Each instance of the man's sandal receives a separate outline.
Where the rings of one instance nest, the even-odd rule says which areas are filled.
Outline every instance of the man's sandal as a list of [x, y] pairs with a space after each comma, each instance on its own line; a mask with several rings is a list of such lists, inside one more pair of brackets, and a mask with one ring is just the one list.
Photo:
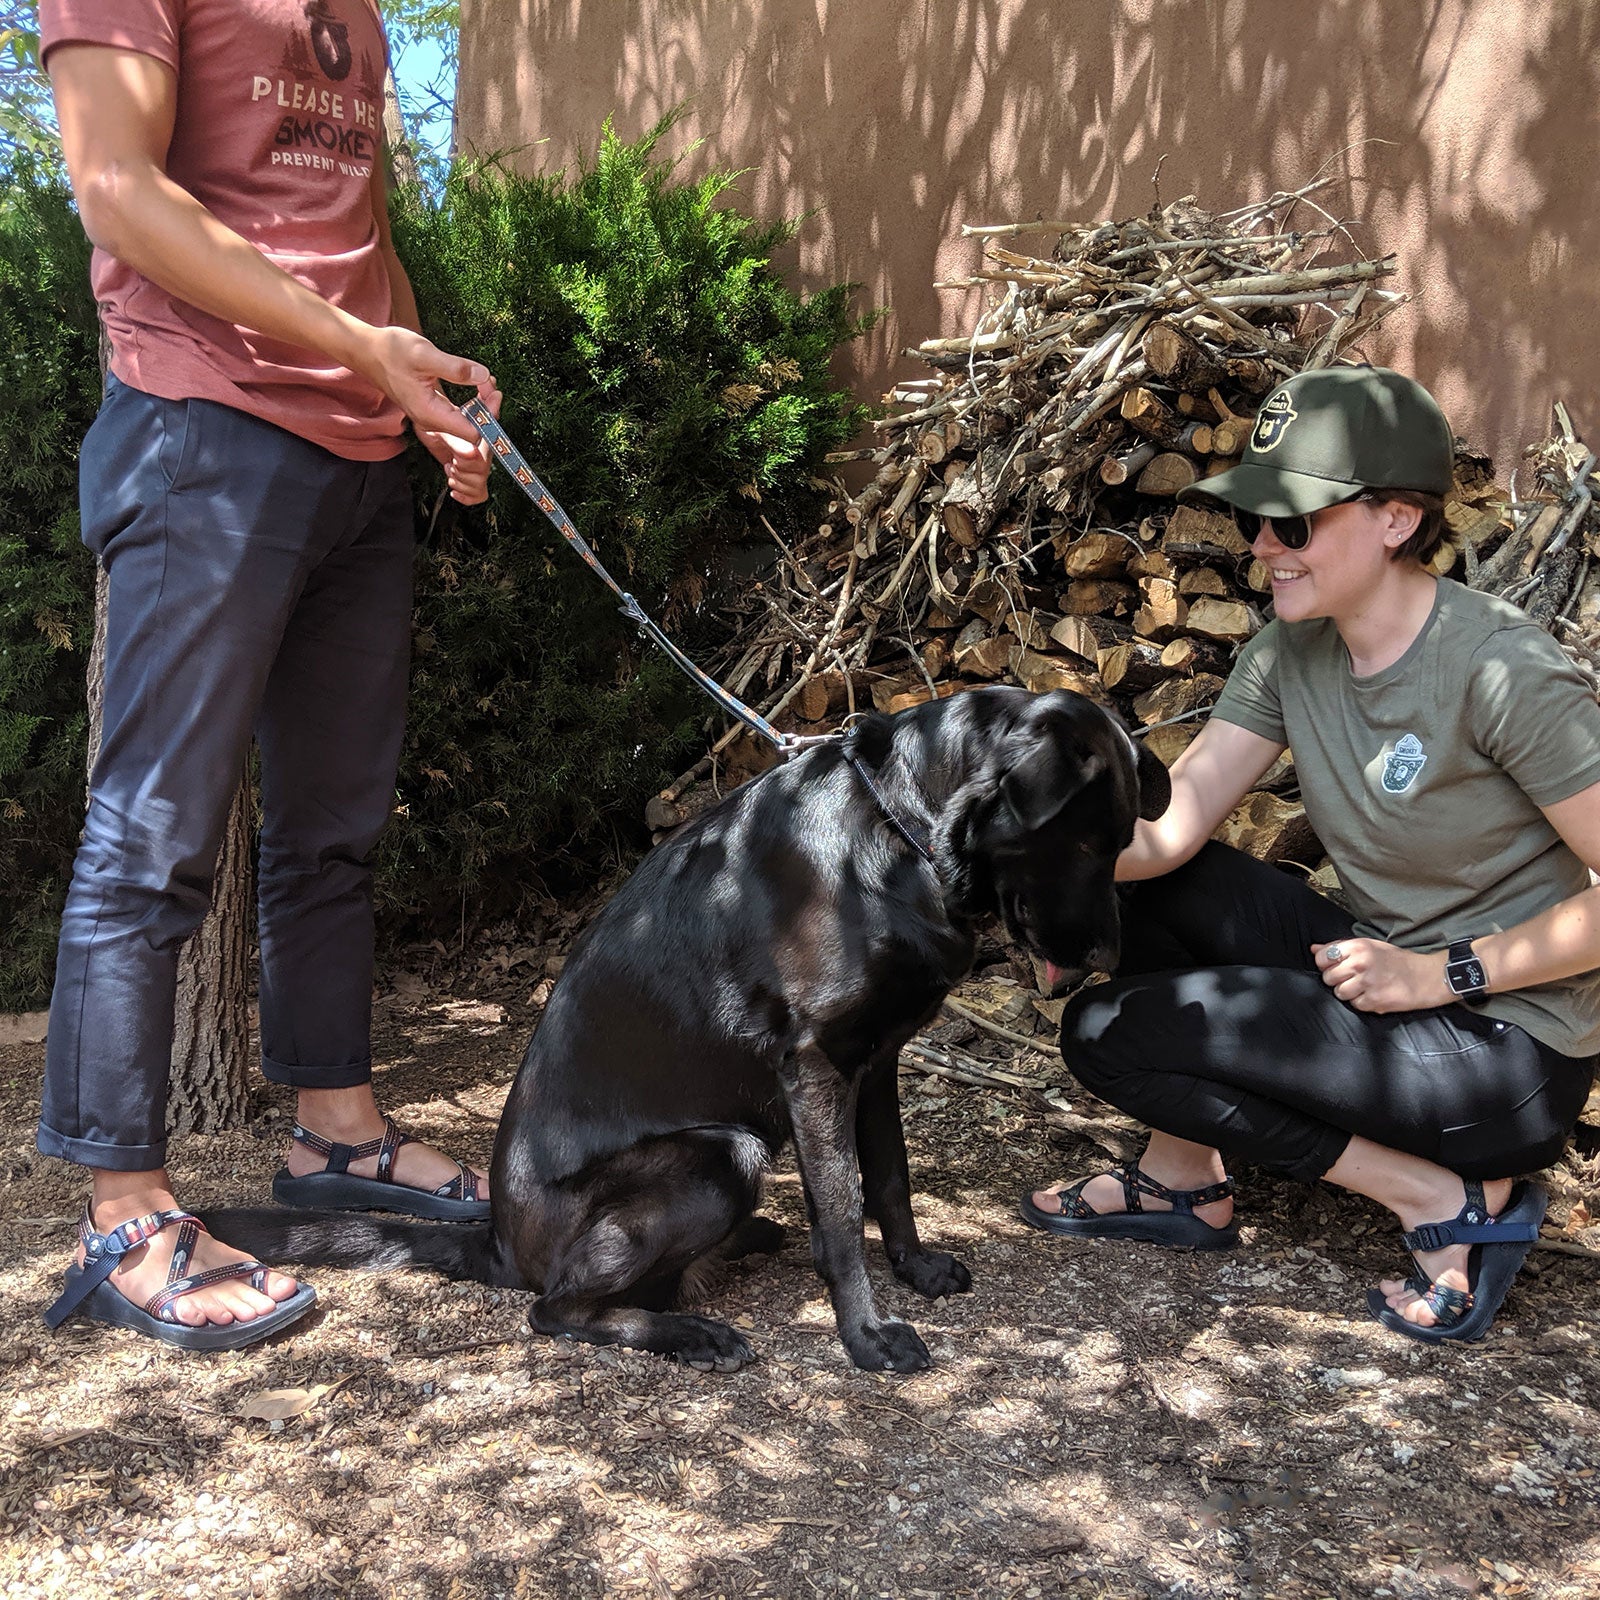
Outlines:
[[[1075, 1237], [1100, 1237], [1152, 1243], [1169, 1247], [1214, 1250], [1234, 1248], [1238, 1241], [1238, 1228], [1232, 1221], [1218, 1228], [1194, 1216], [1194, 1207], [1232, 1197], [1236, 1189], [1231, 1177], [1199, 1190], [1175, 1191], [1153, 1180], [1134, 1163], [1127, 1168], [1113, 1167], [1110, 1175], [1122, 1182], [1126, 1211], [1114, 1213], [1095, 1212], [1083, 1198], [1083, 1190], [1093, 1177], [1084, 1178], [1060, 1191], [1061, 1211], [1048, 1213], [1037, 1206], [1029, 1193], [1020, 1200], [1021, 1216], [1028, 1224], [1059, 1234]], [[1172, 1211], [1147, 1212], [1142, 1209], [1142, 1194], [1169, 1202]]]
[[[392, 1168], [397, 1150], [413, 1140], [386, 1118], [384, 1136], [355, 1146], [332, 1142], [296, 1123], [291, 1138], [327, 1160], [323, 1171], [296, 1177], [285, 1167], [274, 1176], [272, 1194], [280, 1204], [297, 1208], [392, 1212], [431, 1220], [470, 1221], [487, 1220], [491, 1214], [490, 1201], [479, 1198], [478, 1175], [459, 1161], [456, 1176], [432, 1192], [395, 1181]], [[377, 1156], [376, 1176], [362, 1178], [347, 1171], [351, 1162]]]
[[[272, 1310], [252, 1319], [192, 1326], [177, 1321], [173, 1304], [185, 1294], [226, 1281], [243, 1279], [263, 1294], [268, 1268], [253, 1259], [185, 1276], [199, 1234], [207, 1229], [197, 1217], [178, 1209], [163, 1210], [128, 1221], [104, 1234], [94, 1232], [88, 1205], [79, 1226], [85, 1254], [84, 1264], [68, 1267], [63, 1293], [43, 1314], [52, 1331], [78, 1311], [92, 1320], [124, 1327], [163, 1342], [193, 1350], [228, 1350], [251, 1345], [290, 1325], [310, 1310], [316, 1299], [315, 1291], [305, 1283]], [[175, 1223], [180, 1228], [165, 1286], [140, 1307], [124, 1296], [109, 1280], [123, 1257]]]
[[1410, 1252], [1429, 1252], [1461, 1244], [1470, 1245], [1467, 1292], [1432, 1281], [1419, 1269], [1405, 1285], [1427, 1305], [1437, 1321], [1427, 1326], [1412, 1322], [1390, 1306], [1381, 1289], [1368, 1292], [1368, 1309], [1385, 1327], [1421, 1342], [1477, 1341], [1487, 1333], [1510, 1286], [1538, 1235], [1548, 1202], [1544, 1191], [1529, 1183], [1518, 1183], [1497, 1218], [1489, 1215], [1481, 1182], [1465, 1180], [1465, 1205], [1453, 1220], [1419, 1226], [1402, 1234], [1402, 1243]]

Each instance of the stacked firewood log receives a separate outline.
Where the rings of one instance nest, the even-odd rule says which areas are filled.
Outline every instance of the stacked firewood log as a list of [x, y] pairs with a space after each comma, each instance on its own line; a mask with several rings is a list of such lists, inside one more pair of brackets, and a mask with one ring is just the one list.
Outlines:
[[[1317, 186], [1216, 215], [1184, 199], [1129, 220], [1086, 225], [1020, 224], [963, 229], [986, 240], [984, 265], [973, 279], [993, 296], [970, 337], [927, 340], [911, 351], [933, 370], [890, 391], [876, 446], [835, 458], [869, 462], [873, 475], [855, 494], [839, 489], [822, 525], [791, 547], [773, 533], [782, 557], [718, 673], [730, 688], [791, 730], [823, 733], [858, 709], [891, 712], [989, 682], [1078, 691], [1115, 707], [1169, 764], [1198, 730], [1241, 645], [1263, 626], [1271, 583], [1228, 513], [1175, 502], [1178, 491], [1236, 463], [1264, 394], [1290, 374], [1338, 361], [1408, 297], [1382, 285], [1396, 272], [1394, 257], [1363, 258], [1316, 199]], [[1522, 501], [1495, 485], [1485, 460], [1461, 448], [1438, 568], [1525, 605], [1579, 657], [1599, 665], [1600, 585], [1588, 585], [1597, 518], [1590, 515], [1588, 474], [1594, 463], [1563, 418], [1558, 434], [1531, 454], [1535, 481]], [[1287, 759], [1226, 823], [1223, 835], [1262, 856], [1317, 868], [1322, 852], [1304, 819]], [[646, 820], [663, 831], [772, 758], [750, 735], [728, 734], [711, 754], [650, 803]], [[1025, 238], [1047, 245], [1042, 256], [1018, 248]]]

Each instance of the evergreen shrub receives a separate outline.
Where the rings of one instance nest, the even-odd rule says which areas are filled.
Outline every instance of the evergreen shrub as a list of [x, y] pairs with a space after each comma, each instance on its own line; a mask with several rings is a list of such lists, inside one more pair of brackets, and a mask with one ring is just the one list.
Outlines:
[[[682, 183], [654, 152], [666, 123], [634, 145], [605, 132], [592, 165], [569, 178], [518, 178], [492, 163], [458, 168], [437, 200], [409, 191], [395, 198], [393, 227], [429, 333], [442, 346], [485, 362], [504, 386], [506, 426], [615, 576], [690, 652], [705, 656], [725, 634], [715, 606], [719, 560], [765, 514], [781, 530], [816, 510], [811, 477], [825, 452], [858, 429], [863, 413], [829, 378], [829, 355], [865, 325], [850, 312], [848, 285], [805, 298], [785, 287], [770, 259], [793, 225], [760, 226], [724, 206], [730, 174]], [[710, 704], [619, 616], [610, 594], [499, 470], [488, 511], [440, 509], [438, 467], [416, 450], [420, 538], [413, 686], [398, 815], [380, 845], [380, 899], [388, 935], [455, 932], [461, 922], [509, 912], [538, 889], [589, 881], [638, 835], [643, 799], [699, 747]], [[98, 329], [88, 281], [89, 248], [65, 186], [22, 162], [10, 173], [0, 207], [0, 929], [0, 1011], [43, 1004], [49, 993], [59, 912], [84, 814], [85, 671], [92, 639], [93, 562], [78, 542], [76, 455], [99, 402]]]
[[78, 541], [76, 474], [78, 446], [97, 408], [100, 388], [96, 315], [88, 280], [89, 249], [66, 187], [21, 158], [3, 177], [0, 201], [0, 930], [0, 1011], [40, 1005], [50, 988], [59, 913], [83, 814], [86, 740], [85, 677], [93, 629], [94, 562]]
[[[436, 201], [416, 192], [398, 197], [393, 226], [430, 338], [491, 368], [505, 393], [501, 421], [614, 577], [693, 654], [703, 657], [720, 641], [715, 595], [720, 558], [766, 516], [781, 530], [815, 514], [821, 456], [859, 429], [865, 414], [830, 377], [830, 355], [866, 325], [852, 314], [848, 284], [805, 298], [785, 285], [771, 259], [796, 225], [759, 225], [726, 206], [731, 173], [682, 182], [656, 150], [670, 119], [633, 144], [605, 129], [592, 164], [570, 176], [518, 177], [497, 164], [459, 165]], [[619, 615], [613, 597], [503, 472], [493, 473], [489, 511], [442, 515], [420, 549], [411, 718], [401, 777], [401, 814], [385, 836], [389, 906], [430, 921], [513, 910], [520, 897], [586, 875], [615, 854], [618, 834], [638, 833], [642, 805], [701, 740], [710, 703]], [[423, 464], [418, 486], [437, 494], [438, 471]]]

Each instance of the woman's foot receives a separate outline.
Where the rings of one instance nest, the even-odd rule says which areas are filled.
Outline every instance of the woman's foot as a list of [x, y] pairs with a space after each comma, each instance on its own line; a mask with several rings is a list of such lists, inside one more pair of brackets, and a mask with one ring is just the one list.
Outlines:
[[[1127, 1213], [1128, 1206], [1122, 1168], [1118, 1168], [1085, 1180], [1067, 1181], [1033, 1192], [1029, 1199], [1036, 1209], [1046, 1215], [1064, 1215], [1070, 1210], [1073, 1197], [1097, 1217]], [[1234, 1204], [1232, 1192], [1222, 1198], [1192, 1204], [1192, 1214], [1203, 1223], [1218, 1229], [1226, 1228], [1232, 1221]], [[1226, 1182], [1226, 1173], [1207, 1177], [1203, 1183], [1181, 1186], [1155, 1177], [1142, 1160], [1129, 1175], [1143, 1175], [1170, 1192], [1197, 1193]], [[1138, 1188], [1139, 1210], [1143, 1213], [1172, 1212], [1174, 1201], [1143, 1188]]]
[[1023, 1199], [1020, 1209], [1023, 1220], [1046, 1231], [1070, 1237], [1109, 1238], [1191, 1249], [1228, 1249], [1238, 1242], [1233, 1222], [1233, 1188], [1217, 1151], [1157, 1134], [1138, 1163], [1090, 1178], [1038, 1190]]
[[[1467, 1205], [1464, 1181], [1441, 1168], [1435, 1197], [1421, 1197], [1396, 1213], [1407, 1230], [1458, 1216]], [[1439, 1289], [1449, 1289], [1468, 1296], [1472, 1287], [1469, 1276], [1471, 1245], [1459, 1244], [1436, 1250], [1415, 1252], [1414, 1256], [1420, 1275]], [[1379, 1288], [1391, 1310], [1408, 1322], [1423, 1327], [1438, 1326], [1440, 1319], [1428, 1297], [1418, 1294], [1404, 1278], [1383, 1280]], [[1487, 1181], [1482, 1185], [1486, 1211], [1491, 1219], [1499, 1216], [1509, 1202], [1513, 1186], [1511, 1179]]]
[[[1071, 1209], [1094, 1216], [1114, 1216], [1136, 1210], [1142, 1213], [1172, 1212], [1175, 1202], [1159, 1191], [1181, 1196], [1196, 1219], [1215, 1229], [1228, 1229], [1233, 1217], [1232, 1190], [1219, 1151], [1160, 1132], [1153, 1133], [1142, 1157], [1124, 1173], [1122, 1168], [1073, 1184], [1063, 1183], [1033, 1192], [1027, 1203], [1041, 1216], [1065, 1216]], [[1221, 1185], [1228, 1185], [1227, 1194], [1200, 1201], [1198, 1194]]]
[[[254, 1289], [246, 1277], [231, 1278], [181, 1294], [170, 1305], [170, 1317], [187, 1327], [242, 1325], [267, 1314], [299, 1290], [294, 1277], [268, 1269], [262, 1290]], [[167, 1285], [180, 1234], [178, 1226], [169, 1226], [128, 1253], [108, 1280], [129, 1303], [142, 1308]], [[91, 1226], [97, 1234], [106, 1234], [122, 1224], [156, 1212], [182, 1209], [164, 1181], [139, 1188], [117, 1185], [115, 1195], [91, 1203]], [[192, 1255], [180, 1275], [195, 1275], [251, 1261], [252, 1257], [221, 1242], [202, 1229], [194, 1240]], [[81, 1269], [86, 1258], [81, 1240], [73, 1262]]]

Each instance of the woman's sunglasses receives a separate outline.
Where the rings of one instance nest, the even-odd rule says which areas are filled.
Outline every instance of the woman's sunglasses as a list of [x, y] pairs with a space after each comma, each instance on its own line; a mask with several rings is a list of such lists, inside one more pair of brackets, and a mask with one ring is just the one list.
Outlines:
[[[1314, 520], [1321, 512], [1285, 517], [1268, 517], [1260, 514], [1240, 511], [1238, 521], [1247, 540], [1253, 544], [1269, 523], [1278, 542], [1291, 551], [1301, 552], [1309, 545], [1314, 529]], [[1380, 496], [1369, 490], [1362, 490], [1344, 500], [1333, 503], [1339, 505], [1378, 500]], [[1334, 509], [1331, 505], [1321, 510]]]

